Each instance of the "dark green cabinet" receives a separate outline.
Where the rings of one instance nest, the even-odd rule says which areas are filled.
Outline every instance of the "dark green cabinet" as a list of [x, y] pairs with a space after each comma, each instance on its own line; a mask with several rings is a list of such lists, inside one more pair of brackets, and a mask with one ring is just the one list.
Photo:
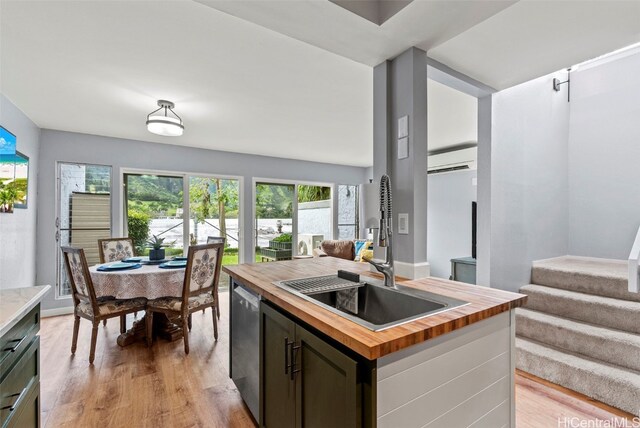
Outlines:
[[296, 394], [295, 383], [292, 378], [290, 358], [291, 354], [290, 348], [295, 339], [295, 326], [293, 322], [273, 309], [261, 303], [261, 357], [260, 368], [262, 405], [260, 406], [261, 412], [261, 426], [270, 427], [291, 428], [295, 426], [295, 412]]
[[40, 384], [40, 340], [37, 334], [40, 324], [40, 306], [39, 304], [22, 318], [6, 333], [0, 339], [0, 427], [5, 428], [17, 428], [38, 427], [40, 423], [40, 402], [39, 398]]
[[260, 425], [266, 427], [294, 427], [298, 428], [331, 427], [359, 427], [363, 426], [362, 396], [363, 386], [358, 379], [358, 362], [339, 350], [323, 339], [284, 314], [262, 302], [261, 307], [261, 410]]

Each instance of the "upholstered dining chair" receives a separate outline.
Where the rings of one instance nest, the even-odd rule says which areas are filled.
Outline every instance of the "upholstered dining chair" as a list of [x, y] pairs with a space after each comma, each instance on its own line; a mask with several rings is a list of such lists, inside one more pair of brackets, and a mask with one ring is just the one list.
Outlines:
[[153, 337], [152, 336], [153, 316], [154, 312], [161, 312], [170, 317], [181, 316], [185, 354], [189, 354], [189, 333], [188, 318], [192, 313], [211, 306], [215, 341], [218, 339], [217, 318], [216, 314], [217, 308], [217, 290], [224, 247], [223, 243], [189, 246], [182, 295], [181, 297], [163, 297], [147, 301], [146, 323], [147, 333], [147, 345], [151, 346]]
[[97, 331], [100, 321], [116, 317], [120, 317], [120, 332], [124, 333], [126, 329], [126, 315], [138, 311], [145, 309], [146, 299], [142, 298], [123, 300], [97, 300], [95, 291], [83, 248], [67, 247], [63, 246], [61, 249], [63, 253], [69, 281], [72, 289], [72, 297], [74, 305], [74, 326], [71, 350], [72, 355], [76, 352], [80, 318], [84, 318], [93, 323], [89, 361], [91, 365], [94, 361], [97, 336]]
[[[135, 249], [132, 238], [127, 237], [122, 237], [118, 238], [98, 239], [99, 260], [101, 264], [111, 262], [119, 261], [126, 258], [135, 256]], [[113, 300], [113, 296], [107, 296], [106, 300]], [[108, 320], [104, 319], [102, 324], [106, 326]]]
[[128, 237], [123, 237], [119, 238], [99, 239], [98, 244], [100, 263], [103, 263], [119, 261], [124, 258], [133, 257], [135, 254], [134, 244], [132, 239]]
[[[224, 245], [226, 240], [224, 237], [208, 236], [207, 239], [207, 244], [218, 243], [222, 243], [223, 245], [223, 253], [224, 251]], [[220, 318], [220, 311], [218, 293], [218, 288], [216, 288], [216, 294], [215, 298], [216, 302], [216, 315], [219, 320]], [[204, 314], [204, 310], [203, 308], [203, 312]]]

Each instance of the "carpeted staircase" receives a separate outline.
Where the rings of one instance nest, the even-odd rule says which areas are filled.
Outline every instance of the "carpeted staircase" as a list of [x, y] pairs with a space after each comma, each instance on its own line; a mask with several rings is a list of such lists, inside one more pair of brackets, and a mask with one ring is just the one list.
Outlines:
[[532, 283], [521, 288], [520, 292], [529, 296], [526, 306], [516, 310], [516, 330], [517, 368], [636, 415], [640, 413], [640, 294], [627, 292], [627, 262], [623, 261], [568, 256], [533, 262]]

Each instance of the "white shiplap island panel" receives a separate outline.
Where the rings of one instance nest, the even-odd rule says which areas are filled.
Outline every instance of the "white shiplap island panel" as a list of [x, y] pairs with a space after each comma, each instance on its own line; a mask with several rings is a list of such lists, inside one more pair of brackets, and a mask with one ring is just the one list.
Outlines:
[[378, 359], [377, 380], [377, 424], [378, 428], [411, 427], [494, 427], [512, 426], [514, 401], [513, 380], [514, 367], [513, 350], [513, 310], [436, 338]]

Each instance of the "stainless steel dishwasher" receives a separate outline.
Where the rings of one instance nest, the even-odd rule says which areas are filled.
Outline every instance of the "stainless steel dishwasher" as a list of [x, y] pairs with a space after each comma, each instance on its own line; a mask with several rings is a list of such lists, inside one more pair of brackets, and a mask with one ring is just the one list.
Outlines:
[[230, 348], [230, 375], [232, 379], [256, 421], [259, 420], [259, 337], [260, 332], [259, 321], [259, 306], [260, 296], [236, 281], [232, 281], [231, 303]]

